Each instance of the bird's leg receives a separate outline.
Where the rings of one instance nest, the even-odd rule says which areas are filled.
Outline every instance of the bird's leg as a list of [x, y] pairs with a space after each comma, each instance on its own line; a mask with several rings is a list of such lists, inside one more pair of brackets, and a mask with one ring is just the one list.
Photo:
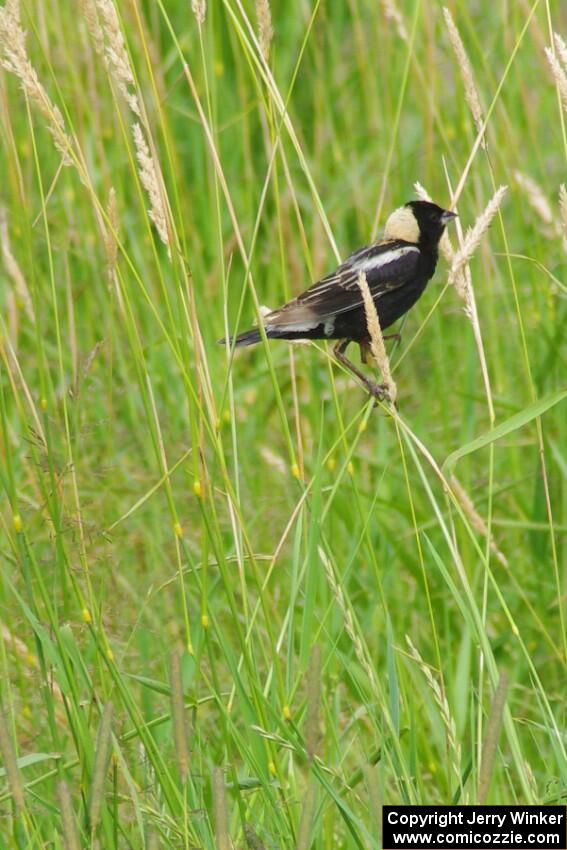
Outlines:
[[[370, 343], [364, 342], [360, 342], [361, 362], [366, 365], [370, 365], [373, 361]], [[397, 341], [397, 342], [401, 342], [401, 333], [393, 333], [395, 334], [384, 335], [383, 338], [385, 340], [389, 340], [393, 339]]]
[[351, 341], [350, 339], [339, 340], [339, 342], [334, 346], [333, 352], [338, 361], [358, 377], [358, 378], [364, 385], [372, 396], [378, 400], [383, 400], [387, 394], [387, 387], [383, 384], [378, 384], [370, 380], [357, 368], [355, 364], [347, 358], [344, 352]]
[[361, 361], [364, 365], [370, 365], [372, 362], [372, 354], [370, 344], [365, 342], [359, 342], [360, 349]]

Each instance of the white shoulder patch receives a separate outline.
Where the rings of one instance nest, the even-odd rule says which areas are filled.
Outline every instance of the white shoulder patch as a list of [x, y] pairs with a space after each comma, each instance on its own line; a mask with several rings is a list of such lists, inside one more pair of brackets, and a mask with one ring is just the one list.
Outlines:
[[407, 246], [399, 248], [385, 251], [374, 256], [366, 257], [354, 262], [352, 267], [354, 271], [367, 273], [379, 269], [389, 265], [394, 262], [409, 254], [415, 253], [419, 253], [419, 248], [412, 246]]

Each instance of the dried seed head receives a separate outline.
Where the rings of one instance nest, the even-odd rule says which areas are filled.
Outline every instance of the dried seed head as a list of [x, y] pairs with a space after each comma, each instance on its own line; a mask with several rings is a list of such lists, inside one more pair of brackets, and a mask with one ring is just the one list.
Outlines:
[[140, 118], [141, 112], [137, 93], [131, 89], [137, 89], [134, 76], [117, 12], [113, 0], [96, 0], [97, 8], [101, 27], [104, 34], [106, 62], [108, 70], [118, 89], [125, 99], [133, 113]]
[[20, 0], [6, 0], [4, 7], [5, 11], [13, 18], [19, 23], [21, 22], [20, 11]]
[[81, 845], [71, 795], [68, 784], [65, 780], [60, 780], [57, 784], [56, 788], [61, 816], [61, 827], [63, 842], [63, 846], [68, 850], [80, 850]]
[[63, 117], [59, 109], [50, 99], [27, 55], [26, 35], [21, 25], [19, 3], [15, 0], [10, 0], [0, 10], [0, 64], [4, 69], [18, 78], [21, 86], [29, 100], [47, 120], [47, 127], [53, 138], [56, 148], [62, 156], [64, 165], [72, 165], [73, 161], [70, 155], [72, 148], [71, 138], [67, 135]]
[[80, 4], [83, 15], [96, 52], [106, 63], [106, 57], [104, 47], [104, 35], [99, 16], [96, 4], [96, 0], [80, 0]]
[[554, 216], [549, 202], [538, 183], [530, 176], [522, 173], [516, 170], [514, 173], [515, 180], [526, 196], [530, 204], [535, 211], [546, 225], [553, 225], [554, 221]]
[[24, 791], [12, 736], [12, 732], [2, 710], [0, 708], [0, 754], [2, 758], [5, 774], [17, 812], [23, 810], [25, 806], [25, 800]]
[[503, 198], [507, 190], [507, 186], [500, 186], [481, 215], [477, 219], [473, 227], [468, 229], [462, 245], [455, 254], [449, 274], [449, 282], [455, 284], [469, 262], [490, 225], [499, 208]]
[[456, 476], [452, 475], [450, 480], [451, 488], [454, 494], [474, 529], [489, 541], [490, 549], [494, 554], [503, 566], [508, 566], [508, 560], [498, 547], [491, 535], [485, 522], [476, 509], [470, 497]]
[[230, 850], [231, 845], [228, 828], [228, 818], [226, 792], [225, 780], [222, 770], [217, 767], [213, 769], [212, 784], [212, 788], [214, 819], [214, 825], [216, 844], [217, 850]]
[[137, 159], [139, 167], [139, 174], [141, 183], [148, 195], [150, 201], [149, 216], [156, 228], [162, 242], [169, 247], [169, 237], [167, 225], [167, 218], [159, 169], [151, 153], [140, 124], [137, 122], [133, 124], [132, 130]]
[[395, 24], [398, 34], [403, 41], [408, 42], [408, 34], [402, 14], [396, 4], [395, 0], [382, 0], [382, 7], [386, 18]]
[[[483, 112], [470, 61], [459, 33], [448, 8], [444, 8], [443, 13], [445, 20], [451, 45], [459, 66], [464, 87], [466, 100], [471, 112], [477, 130], [480, 134], [483, 126]], [[483, 147], [487, 147], [484, 137], [482, 143]]]
[[377, 312], [367, 281], [364, 271], [359, 273], [358, 284], [362, 292], [368, 330], [370, 335], [370, 346], [373, 356], [381, 371], [387, 388], [390, 401], [394, 404], [397, 394], [397, 388], [392, 376]]
[[563, 231], [564, 236], [567, 240], [567, 189], [564, 184], [561, 184], [559, 190], [559, 205], [561, 220]]
[[564, 40], [558, 33], [554, 33], [554, 42], [557, 54], [564, 68], [567, 72], [567, 46]]
[[272, 449], [268, 446], [260, 446], [259, 451], [266, 464], [283, 476], [287, 474], [288, 467], [284, 459], [279, 455], [272, 451]]
[[416, 193], [420, 199], [425, 201], [432, 202], [432, 198], [427, 191], [419, 181], [414, 182], [414, 188]]
[[461, 764], [461, 748], [457, 738], [456, 724], [452, 715], [445, 691], [440, 685], [433, 673], [431, 667], [427, 664], [418, 650], [411, 641], [410, 637], [405, 635], [411, 658], [415, 661], [421, 670], [432, 692], [435, 701], [439, 709], [445, 730], [449, 750], [451, 754], [451, 766], [459, 783], [462, 775]]
[[13, 254], [9, 237], [6, 209], [0, 205], [0, 245], [5, 268], [8, 275], [14, 285], [15, 292], [23, 305], [29, 318], [35, 322], [35, 316], [32, 299], [26, 281], [17, 261]]
[[256, 0], [256, 13], [258, 25], [258, 39], [262, 56], [266, 62], [269, 60], [270, 47], [274, 34], [269, 0]]
[[187, 776], [189, 764], [189, 757], [187, 745], [187, 733], [185, 721], [185, 712], [180, 652], [175, 648], [170, 657], [170, 674], [171, 704], [175, 750], [178, 768], [183, 781]]
[[[525, 194], [530, 205], [541, 219], [544, 224], [549, 235], [557, 237], [561, 239], [565, 242], [565, 229], [563, 221], [558, 219], [555, 212], [552, 207], [543, 190], [533, 178], [518, 171], [514, 171], [514, 176], [516, 181]], [[561, 189], [560, 192], [560, 212], [562, 216], [561, 205]]]
[[507, 674], [503, 672], [500, 677], [494, 694], [482, 748], [477, 798], [479, 805], [484, 805], [490, 784], [501, 728], [509, 683]]
[[317, 645], [312, 648], [309, 666], [306, 674], [307, 686], [306, 696], [307, 706], [304, 731], [305, 748], [309, 759], [311, 762], [319, 750], [320, 734], [319, 724], [320, 720], [321, 680], [321, 648]]
[[192, 0], [192, 5], [191, 3], [193, 13], [200, 27], [204, 23], [206, 15], [206, 0]]
[[96, 830], [101, 815], [104, 796], [104, 788], [112, 747], [112, 731], [113, 709], [113, 703], [109, 701], [104, 708], [98, 730], [92, 775], [89, 803], [89, 824], [93, 835]]
[[548, 62], [553, 76], [559, 92], [564, 111], [567, 113], [567, 67], [563, 68], [559, 60], [553, 51], [552, 48], [546, 47], [545, 51]]
[[119, 223], [117, 206], [116, 191], [112, 186], [109, 191], [108, 202], [107, 207], [108, 225], [105, 229], [104, 238], [104, 244], [107, 261], [109, 276], [112, 276], [115, 270], [117, 262], [118, 244], [117, 240]]
[[329, 587], [335, 598], [343, 617], [346, 631], [351, 641], [359, 663], [367, 676], [372, 688], [373, 692], [378, 693], [379, 687], [374, 665], [369, 660], [367, 649], [361, 637], [361, 630], [355, 619], [351, 606], [344, 593], [341, 584], [338, 580], [332, 564], [323, 547], [318, 546], [318, 554], [323, 566]]

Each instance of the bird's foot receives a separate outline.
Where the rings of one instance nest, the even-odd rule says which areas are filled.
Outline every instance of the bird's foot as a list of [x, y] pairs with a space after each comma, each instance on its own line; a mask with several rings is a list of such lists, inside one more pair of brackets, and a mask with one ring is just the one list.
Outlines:
[[369, 380], [365, 383], [369, 393], [375, 400], [374, 408], [378, 406], [380, 402], [387, 401], [391, 401], [388, 386], [384, 383], [380, 384]]
[[401, 343], [402, 338], [402, 334], [398, 332], [399, 333], [388, 334], [383, 336], [384, 341], [385, 340], [395, 340], [399, 343]]
[[368, 380], [365, 384], [370, 395], [375, 399], [373, 407], [377, 408], [381, 402], [386, 402], [392, 405], [398, 411], [398, 405], [396, 400], [391, 397], [389, 386], [385, 383], [381, 383], [381, 384]]
[[[379, 384], [371, 380], [347, 358], [344, 352], [350, 341], [347, 339], [338, 341], [334, 348], [334, 353], [337, 359], [358, 378], [370, 394], [375, 400], [375, 407], [380, 402], [386, 400], [391, 400], [387, 384], [383, 383]], [[363, 349], [361, 344], [361, 351]]]
[[389, 398], [389, 394], [387, 385], [383, 383], [381, 384], [375, 383], [377, 382], [368, 381], [368, 389], [371, 395], [378, 401], [382, 401]]

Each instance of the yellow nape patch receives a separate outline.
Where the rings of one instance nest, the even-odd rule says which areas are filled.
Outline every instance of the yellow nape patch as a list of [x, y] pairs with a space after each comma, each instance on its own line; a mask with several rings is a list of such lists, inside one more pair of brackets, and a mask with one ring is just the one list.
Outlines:
[[420, 232], [418, 223], [411, 208], [407, 207], [400, 207], [393, 212], [389, 217], [386, 222], [384, 233], [385, 238], [400, 240], [416, 244], [419, 240]]

